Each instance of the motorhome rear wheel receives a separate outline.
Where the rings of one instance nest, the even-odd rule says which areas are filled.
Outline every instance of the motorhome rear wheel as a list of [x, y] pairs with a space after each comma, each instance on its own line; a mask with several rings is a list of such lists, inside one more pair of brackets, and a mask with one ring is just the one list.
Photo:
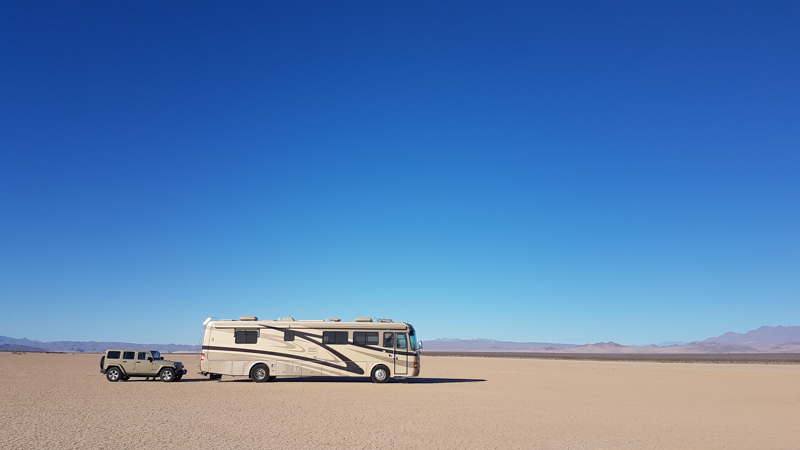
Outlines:
[[259, 365], [254, 366], [251, 372], [251, 377], [253, 381], [258, 382], [265, 382], [270, 380], [271, 378], [269, 374], [269, 370], [266, 365], [262, 364], [257, 364]]

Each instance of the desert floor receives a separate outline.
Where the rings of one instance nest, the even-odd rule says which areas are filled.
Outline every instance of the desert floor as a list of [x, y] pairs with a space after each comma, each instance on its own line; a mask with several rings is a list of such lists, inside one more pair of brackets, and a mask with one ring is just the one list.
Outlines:
[[210, 381], [196, 374], [196, 355], [167, 355], [169, 359], [184, 361], [190, 373], [176, 384], [138, 379], [110, 384], [99, 371], [100, 355], [0, 353], [0, 421], [0, 448], [42, 449], [71, 448], [304, 448], [422, 448], [671, 449], [800, 449], [800, 365], [728, 364], [580, 361], [459, 357], [422, 357], [422, 377], [377, 386], [366, 379], [289, 379], [260, 384], [225, 376], [221, 381]]

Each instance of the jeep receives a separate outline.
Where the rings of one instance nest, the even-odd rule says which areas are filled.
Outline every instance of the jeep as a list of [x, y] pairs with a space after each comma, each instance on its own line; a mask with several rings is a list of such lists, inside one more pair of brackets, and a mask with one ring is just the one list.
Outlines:
[[158, 351], [126, 350], [115, 350], [108, 350], [100, 361], [101, 371], [110, 382], [126, 381], [131, 377], [148, 377], [159, 378], [165, 382], [179, 381], [187, 372], [182, 363], [164, 360]]

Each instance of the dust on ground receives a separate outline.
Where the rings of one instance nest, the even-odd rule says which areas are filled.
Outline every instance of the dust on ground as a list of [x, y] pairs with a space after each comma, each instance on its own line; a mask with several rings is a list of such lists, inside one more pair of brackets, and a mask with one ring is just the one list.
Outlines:
[[122, 448], [292, 448], [371, 449], [419, 448], [634, 449], [800, 449], [800, 365], [692, 364], [463, 357], [422, 357], [422, 377], [380, 385], [363, 378], [288, 379], [258, 384], [242, 378], [223, 377], [222, 381], [210, 381], [197, 373], [196, 355], [167, 355], [167, 359], [183, 361], [189, 372], [180, 382], [168, 383], [134, 378], [126, 382], [109, 383], [99, 371], [100, 355], [72, 354], [0, 353], [0, 421], [0, 449]]

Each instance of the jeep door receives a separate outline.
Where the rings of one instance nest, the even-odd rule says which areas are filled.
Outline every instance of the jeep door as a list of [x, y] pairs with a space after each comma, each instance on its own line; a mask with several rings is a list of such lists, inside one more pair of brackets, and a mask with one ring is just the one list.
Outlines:
[[138, 375], [148, 375], [153, 374], [155, 365], [154, 362], [151, 362], [152, 357], [150, 352], [137, 352], [137, 358], [135, 364], [135, 373]]
[[127, 375], [131, 375], [136, 373], [136, 351], [123, 351], [122, 360], [121, 358], [120, 365], [123, 370]]

